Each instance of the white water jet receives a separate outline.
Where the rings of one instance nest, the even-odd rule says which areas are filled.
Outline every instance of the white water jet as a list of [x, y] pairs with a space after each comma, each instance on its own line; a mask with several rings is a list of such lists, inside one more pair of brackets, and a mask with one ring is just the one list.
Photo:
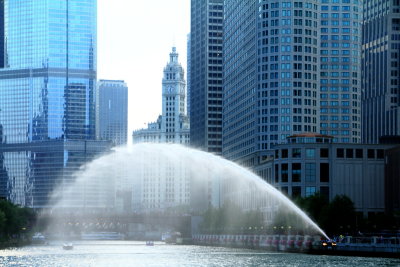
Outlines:
[[325, 232], [291, 201], [274, 187], [252, 172], [232, 162], [212, 154], [174, 144], [150, 144], [146, 143], [117, 148], [112, 152], [89, 163], [76, 173], [76, 182], [70, 186], [62, 186], [52, 194], [57, 200], [56, 207], [74, 209], [103, 209], [114, 210], [118, 208], [119, 202], [119, 196], [127, 192], [132, 202], [132, 211], [143, 212], [150, 210], [160, 211], [178, 206], [189, 206], [191, 211], [213, 205], [217, 206], [228, 200], [235, 202], [244, 209], [260, 209], [273, 212], [281, 204], [300, 217], [304, 222], [327, 238]]

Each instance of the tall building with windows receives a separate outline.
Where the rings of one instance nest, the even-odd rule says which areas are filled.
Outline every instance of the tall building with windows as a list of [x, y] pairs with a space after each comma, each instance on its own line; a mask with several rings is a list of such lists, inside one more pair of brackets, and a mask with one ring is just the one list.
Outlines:
[[363, 11], [363, 32], [362, 49], [363, 53], [362, 108], [363, 112], [362, 117], [362, 137], [364, 143], [378, 143], [381, 136], [400, 136], [400, 31], [400, 2], [397, 0], [365, 0]]
[[2, 162], [1, 185], [7, 187], [1, 189], [1, 196], [18, 204], [39, 208], [48, 206], [52, 190], [58, 186], [64, 186], [73, 181], [70, 175], [82, 163], [109, 147], [107, 142], [95, 142], [95, 94], [97, 41], [96, 0], [75, 0], [61, 1], [29, 0], [23, 1], [5, 0], [0, 2], [1, 21], [0, 26], [0, 112], [1, 143], [0, 151]]
[[190, 37], [190, 32], [187, 36], [187, 113], [189, 116], [190, 112], [190, 82], [191, 58], [190, 48], [191, 44]]
[[222, 81], [223, 56], [222, 54], [223, 32], [223, 0], [191, 0], [191, 25], [189, 57], [190, 61], [190, 76], [188, 79], [190, 91], [190, 101], [191, 142], [191, 146], [213, 153], [221, 154], [222, 150], [222, 100], [223, 96]]
[[127, 143], [128, 121], [128, 88], [125, 82], [121, 80], [100, 80], [98, 83], [98, 101], [97, 105], [98, 110], [97, 119], [98, 134], [97, 135], [100, 140], [108, 140], [112, 141], [114, 145], [123, 145]]
[[162, 83], [162, 115], [160, 115], [156, 122], [150, 123], [148, 124], [148, 128], [136, 130], [133, 133], [133, 143], [151, 142], [154, 143], [169, 143], [188, 144], [190, 140], [190, 127], [189, 118], [187, 117], [186, 102], [186, 83], [184, 77], [184, 71], [181, 65], [178, 61], [178, 54], [174, 46], [170, 55], [170, 60], [164, 69]]
[[344, 0], [336, 1], [322, 0], [320, 6], [321, 13], [320, 14], [320, 52], [321, 56], [320, 61], [320, 129], [321, 133], [333, 136], [333, 142], [346, 143], [361, 143], [361, 54], [362, 10], [362, 0], [357, 1]]
[[229, 159], [242, 162], [245, 166], [255, 166], [265, 155], [266, 151], [271, 149], [274, 144], [282, 142], [291, 134], [305, 132], [319, 132], [319, 45], [318, 41], [319, 33], [319, 1], [314, 0], [289, 2], [285, 1], [225, 1], [224, 48], [224, 96], [223, 119], [223, 155]]
[[[142, 152], [142, 157], [145, 163], [139, 164], [137, 172], [133, 175], [138, 178], [135, 180], [135, 184], [128, 184], [123, 188], [131, 188], [133, 193], [132, 204], [134, 210], [144, 212], [159, 210], [164, 210], [168, 208], [187, 206], [190, 204], [190, 199], [191, 193], [189, 169], [184, 163], [184, 161], [174, 157], [165, 157], [160, 146], [160, 153], [154, 153]], [[190, 126], [186, 108], [186, 83], [184, 77], [184, 71], [178, 60], [178, 54], [174, 46], [170, 54], [170, 59], [163, 71], [162, 88], [162, 115], [160, 115], [156, 122], [149, 123], [147, 128], [133, 131], [133, 143], [163, 143], [189, 145], [190, 139]]]

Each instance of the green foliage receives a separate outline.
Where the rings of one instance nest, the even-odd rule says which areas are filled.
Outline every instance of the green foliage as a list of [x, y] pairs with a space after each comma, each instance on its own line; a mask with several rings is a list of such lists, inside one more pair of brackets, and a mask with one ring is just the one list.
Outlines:
[[281, 207], [275, 215], [274, 218], [273, 222], [271, 227], [272, 233], [277, 234], [287, 234], [290, 232], [292, 233], [297, 232], [295, 233], [302, 232], [305, 228], [306, 230], [306, 225], [304, 221], [296, 214], [283, 207]]
[[337, 195], [332, 201], [329, 205], [326, 214], [324, 214], [322, 223], [323, 223], [324, 228], [327, 232], [335, 234], [339, 234], [345, 232], [354, 232], [356, 227], [356, 214], [355, 210], [354, 205], [350, 198], [344, 195]]
[[355, 231], [357, 220], [354, 204], [349, 197], [342, 195], [338, 195], [329, 203], [325, 196], [318, 194], [313, 195], [308, 197], [295, 199], [298, 206], [302, 209], [323, 229], [329, 234], [341, 234]]
[[35, 215], [31, 209], [27, 208], [22, 208], [8, 201], [4, 200], [0, 200], [0, 232], [2, 240], [7, 240], [11, 238], [14, 238], [25, 232], [30, 228], [34, 221]]
[[263, 225], [263, 216], [261, 212], [257, 211], [244, 211], [239, 207], [233, 203], [227, 202], [220, 208], [216, 208], [210, 207], [203, 215], [203, 221], [200, 227], [204, 233], [205, 232], [215, 234], [229, 234], [247, 232], [253, 232], [257, 229], [261, 229]]

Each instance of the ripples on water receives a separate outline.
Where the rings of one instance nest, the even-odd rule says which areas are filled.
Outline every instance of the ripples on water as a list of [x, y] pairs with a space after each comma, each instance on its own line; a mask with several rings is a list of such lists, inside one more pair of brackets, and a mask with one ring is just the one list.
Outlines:
[[234, 266], [238, 267], [257, 266], [372, 266], [400, 266], [400, 259], [327, 256], [321, 256], [301, 254], [269, 253], [261, 251], [239, 249], [190, 246], [176, 246], [157, 243], [153, 246], [145, 246], [145, 242], [117, 241], [93, 241], [91, 242], [74, 242], [74, 250], [68, 251], [62, 250], [62, 243], [53, 243], [47, 246], [32, 246], [14, 249], [0, 250], [0, 266], [64, 266], [105, 266], [109, 267], [126, 266], [145, 267], [166, 266], [213, 266], [217, 267]]

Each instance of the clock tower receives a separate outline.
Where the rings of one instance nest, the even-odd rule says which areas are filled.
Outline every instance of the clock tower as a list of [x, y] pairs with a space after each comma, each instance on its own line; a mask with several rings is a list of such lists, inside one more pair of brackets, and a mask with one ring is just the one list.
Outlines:
[[189, 121], [186, 112], [186, 95], [184, 73], [183, 67], [181, 65], [178, 61], [178, 54], [174, 46], [170, 55], [170, 59], [163, 71], [162, 88], [162, 115], [161, 128], [162, 132], [165, 132], [165, 142], [172, 143], [186, 143], [186, 138], [182, 138], [182, 130], [189, 128]]

